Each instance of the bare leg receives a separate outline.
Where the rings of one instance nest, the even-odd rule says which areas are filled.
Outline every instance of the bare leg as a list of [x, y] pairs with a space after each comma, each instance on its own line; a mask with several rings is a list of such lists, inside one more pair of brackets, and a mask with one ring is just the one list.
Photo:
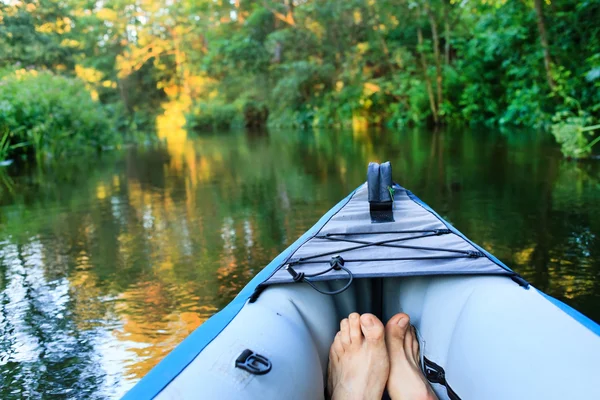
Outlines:
[[409, 316], [403, 313], [400, 313], [393, 316], [386, 325], [385, 329], [386, 343], [390, 360], [390, 374], [387, 386], [388, 392], [392, 400], [432, 400], [437, 398], [430, 385], [424, 376], [419, 366], [420, 362], [419, 355], [419, 344], [414, 329], [410, 324]]
[[360, 316], [356, 313], [351, 313], [348, 318], [341, 321], [340, 330], [337, 334], [331, 347], [329, 356], [328, 379], [327, 388], [332, 400], [374, 399], [381, 400], [389, 373], [389, 361], [385, 344], [383, 323], [372, 314], [364, 314]]

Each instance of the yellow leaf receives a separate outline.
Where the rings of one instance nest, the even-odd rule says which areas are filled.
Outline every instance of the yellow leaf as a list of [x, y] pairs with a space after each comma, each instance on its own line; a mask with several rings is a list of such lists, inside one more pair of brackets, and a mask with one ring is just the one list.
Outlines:
[[61, 42], [61, 46], [63, 47], [76, 48], [80, 48], [81, 46], [80, 42], [76, 41], [78, 40], [68, 39], [63, 39]]
[[107, 189], [101, 181], [97, 186], [96, 189], [96, 195], [97, 199], [102, 200], [106, 198], [107, 196]]
[[86, 83], [97, 83], [101, 81], [103, 76], [103, 73], [93, 68], [84, 67], [80, 65], [75, 65], [75, 71], [76, 75]]
[[45, 23], [43, 24], [35, 27], [35, 30], [40, 33], [50, 33], [54, 31], [55, 29], [55, 24], [49, 23]]
[[369, 43], [367, 42], [361, 42], [363, 43], [358, 43], [356, 46], [360, 54], [364, 54], [368, 51], [369, 47]]
[[102, 8], [96, 12], [96, 16], [100, 19], [106, 21], [113, 22], [117, 22], [118, 18], [117, 12], [111, 9], [106, 8]]
[[380, 91], [381, 89], [379, 85], [369, 82], [367, 82], [363, 84], [363, 93], [365, 96], [369, 96], [375, 93]]
[[324, 27], [316, 21], [309, 18], [308, 17], [305, 23], [306, 28], [311, 32], [318, 38], [320, 39], [324, 36], [325, 31]]

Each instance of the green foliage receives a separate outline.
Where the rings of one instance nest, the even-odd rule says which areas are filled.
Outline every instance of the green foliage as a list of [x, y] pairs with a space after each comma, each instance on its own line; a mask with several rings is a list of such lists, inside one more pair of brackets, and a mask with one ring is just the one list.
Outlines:
[[118, 143], [118, 139], [110, 126], [106, 115], [101, 105], [93, 100], [82, 82], [76, 79], [58, 76], [48, 72], [18, 70], [7, 74], [5, 71], [0, 82], [0, 127], [5, 133], [10, 132], [3, 146], [10, 146], [10, 151], [4, 151], [12, 154], [24, 151], [39, 158], [45, 154], [50, 154], [56, 158], [70, 153], [99, 150], [103, 147]]
[[582, 130], [585, 123], [584, 118], [577, 116], [569, 116], [563, 119], [562, 120], [558, 114], [555, 118], [555, 122], [552, 126], [551, 130], [556, 140], [561, 146], [561, 150], [565, 157], [575, 158], [584, 157], [589, 154], [589, 150], [585, 152], [583, 150], [588, 143], [588, 142]]
[[164, 101], [193, 100], [187, 125], [199, 130], [221, 128], [243, 121], [243, 115], [257, 121], [268, 115], [270, 125], [302, 127], [360, 125], [399, 127], [430, 124], [482, 124], [488, 126], [518, 126], [548, 130], [553, 123], [564, 146], [586, 142], [568, 126], [579, 126], [560, 117], [557, 123], [551, 116], [586, 114], [593, 126], [600, 118], [600, 0], [542, 2], [538, 12], [533, 1], [452, 2], [435, 0], [407, 2], [350, 0], [268, 1], [157, 1], [109, 0], [99, 3], [83, 1], [28, 0], [20, 2], [0, 2], [0, 66], [50, 69], [63, 75], [81, 77], [114, 117], [119, 131], [152, 129], [154, 115], [161, 112]]
[[508, 2], [498, 9], [492, 5], [479, 7], [479, 13], [470, 17], [472, 26], [472, 35], [457, 40], [455, 44], [462, 57], [457, 62], [456, 68], [461, 71], [461, 80], [463, 84], [462, 96], [460, 98], [461, 112], [464, 118], [472, 123], [531, 126], [540, 126], [546, 118], [540, 110], [547, 92], [541, 89], [545, 84], [534, 10], [521, 2]]
[[232, 127], [241, 125], [241, 114], [239, 109], [234, 105], [205, 102], [197, 102], [192, 109], [186, 116], [186, 126], [190, 129], [197, 132], [219, 130], [226, 130]]
[[67, 46], [62, 40], [71, 35], [70, 16], [70, 9], [67, 2], [59, 2], [51, 0], [17, 2], [18, 6], [12, 6], [7, 2], [0, 2], [0, 55], [0, 67], [17, 63], [23, 66], [34, 66], [55, 67], [59, 65], [72, 67], [74, 63], [73, 56], [80, 51], [75, 47]]
[[588, 157], [592, 152], [592, 147], [600, 141], [600, 136], [594, 140], [590, 137], [592, 132], [600, 129], [600, 125], [589, 125], [593, 120], [590, 116], [582, 112], [576, 116], [564, 111], [553, 116], [553, 123], [551, 131], [557, 141], [561, 146], [561, 150], [565, 157], [578, 159]]
[[[275, 11], [257, 6], [242, 25], [231, 23], [221, 28], [220, 36], [227, 33], [227, 39], [214, 38], [219, 44], [206, 63], [210, 75], [222, 81], [219, 89], [226, 103], [236, 101], [259, 83], [268, 92], [261, 96], [269, 106], [271, 123], [278, 126], [289, 125], [299, 126], [346, 125], [357, 116], [374, 125], [403, 126], [431, 121], [433, 114], [428, 86], [436, 93], [436, 78], [442, 81], [443, 98], [434, 111], [442, 121], [458, 123], [462, 122], [535, 127], [546, 127], [564, 96], [548, 87], [541, 52], [536, 13], [531, 4], [518, 2], [472, 4], [469, 11], [465, 6], [431, 2], [431, 17], [423, 3], [409, 6], [383, 1], [369, 7], [359, 1], [339, 3], [325, 1], [320, 3], [309, 2], [294, 8], [294, 25], [276, 20], [287, 10], [279, 6]], [[597, 2], [592, 2], [573, 11], [569, 3], [545, 11], [550, 38], [567, 31], [569, 43], [583, 40], [590, 45], [585, 54], [592, 54], [600, 48], [586, 33], [598, 31], [585, 14], [597, 8]], [[557, 84], [562, 73], [564, 85], [574, 97], [595, 96], [595, 92], [583, 93], [570, 68], [580, 68], [572, 63], [573, 51], [566, 52], [557, 45], [551, 49], [555, 57], [554, 73]], [[440, 50], [449, 34], [449, 56], [437, 71], [431, 18], [437, 22]], [[577, 29], [561, 22], [568, 9], [570, 18], [579, 19], [586, 30]], [[597, 60], [589, 55], [587, 73], [597, 67]], [[448, 33], [441, 30], [447, 21], [460, 21], [456, 24], [449, 23]], [[562, 67], [563, 52], [568, 60], [569, 67]], [[417, 38], [419, 29], [424, 38], [420, 46]]]
[[333, 66], [327, 64], [323, 65], [316, 64], [305, 61], [297, 61], [283, 64], [274, 69], [274, 74], [280, 77], [276, 85], [273, 89], [273, 98], [278, 100], [274, 105], [274, 120], [280, 119], [286, 111], [291, 111], [296, 114], [292, 121], [287, 121], [289, 123], [301, 126], [307, 125], [311, 126], [314, 115], [314, 108], [312, 103], [316, 101], [326, 88], [333, 72]]

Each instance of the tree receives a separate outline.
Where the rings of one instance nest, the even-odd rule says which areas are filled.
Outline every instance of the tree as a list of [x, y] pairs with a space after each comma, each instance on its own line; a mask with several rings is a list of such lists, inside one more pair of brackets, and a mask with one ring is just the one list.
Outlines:
[[551, 69], [552, 67], [552, 61], [550, 55], [547, 33], [545, 25], [544, 15], [543, 10], [543, 0], [534, 0], [534, 6], [536, 14], [537, 20], [537, 25], [539, 33], [539, 38], [540, 42], [543, 52], [544, 66], [546, 73], [546, 78], [550, 89], [555, 90], [555, 83], [553, 78]]

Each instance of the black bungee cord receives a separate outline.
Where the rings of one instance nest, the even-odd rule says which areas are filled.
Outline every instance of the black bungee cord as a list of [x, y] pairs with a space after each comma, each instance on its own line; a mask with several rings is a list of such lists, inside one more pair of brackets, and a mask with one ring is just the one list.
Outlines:
[[[472, 250], [461, 250], [399, 244], [394, 243], [404, 241], [453, 233], [448, 229], [434, 229], [430, 230], [421, 230], [374, 232], [330, 233], [314, 237], [318, 239], [354, 243], [359, 245], [299, 258], [285, 264], [284, 269], [291, 275], [294, 282], [304, 282], [320, 293], [327, 295], [334, 295], [342, 293], [349, 288], [354, 279], [354, 275], [348, 268], [344, 266], [346, 262], [383, 262], [396, 261], [471, 258], [477, 258], [486, 256], [481, 252]], [[375, 246], [400, 248], [429, 251], [438, 251], [454, 253], [456, 255], [438, 256], [406, 257], [390, 257], [374, 259], [343, 259], [339, 253], [365, 248]], [[332, 291], [321, 290], [309, 279], [326, 274], [333, 270], [337, 271], [344, 270], [349, 276], [347, 283], [342, 288]], [[401, 237], [373, 242], [337, 237], [338, 236], [347, 236], [377, 234], [397, 234], [399, 233], [424, 233], [419, 236]], [[312, 264], [323, 263], [329, 261], [330, 267], [318, 273], [310, 274], [296, 271], [292, 266], [303, 264]], [[314, 260], [318, 258], [326, 256], [336, 254], [329, 260]]]

